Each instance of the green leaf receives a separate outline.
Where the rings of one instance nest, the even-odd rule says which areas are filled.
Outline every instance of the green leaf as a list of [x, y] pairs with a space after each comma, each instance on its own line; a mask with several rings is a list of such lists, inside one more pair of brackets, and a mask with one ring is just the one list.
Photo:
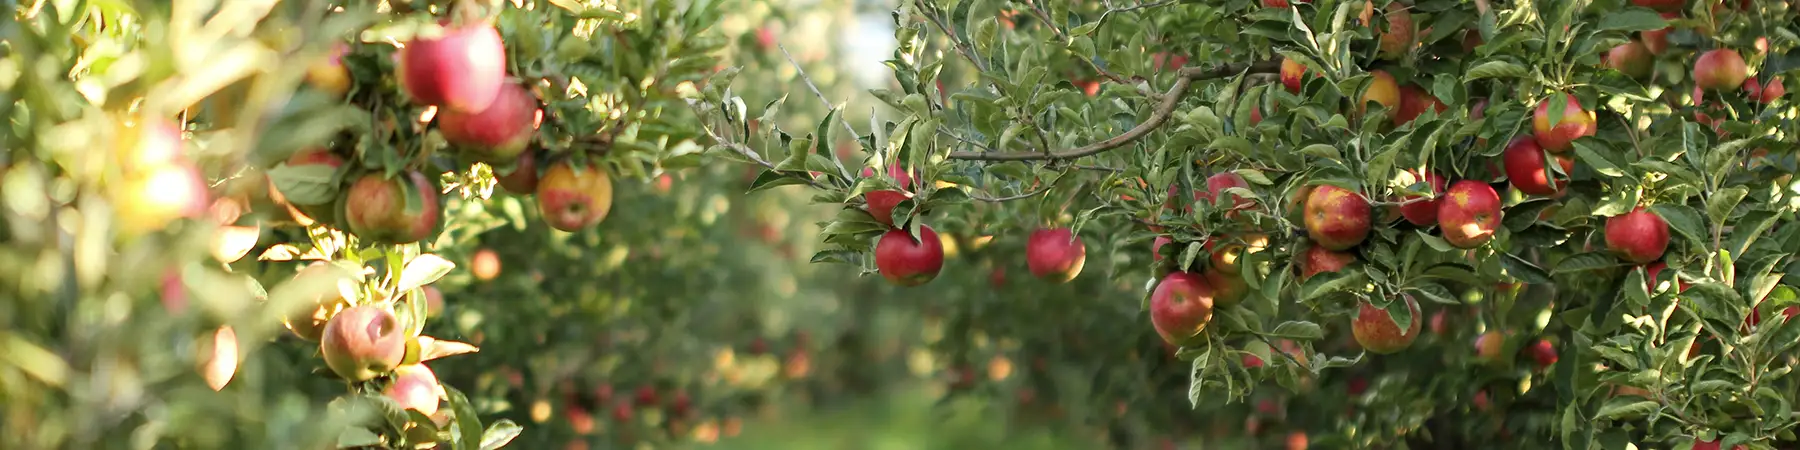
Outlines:
[[1548, 284], [1552, 282], [1548, 275], [1540, 268], [1510, 253], [1505, 253], [1501, 262], [1507, 274], [1531, 284]]
[[1732, 212], [1741, 201], [1749, 193], [1748, 188], [1741, 186], [1735, 186], [1718, 191], [1707, 199], [1707, 213], [1715, 227], [1723, 227]]
[[1277, 337], [1300, 340], [1315, 340], [1322, 339], [1324, 335], [1322, 328], [1318, 325], [1314, 323], [1306, 321], [1287, 321], [1278, 325], [1271, 331], [1266, 334], [1271, 337]]
[[1667, 22], [1657, 13], [1647, 9], [1637, 8], [1626, 8], [1607, 14], [1600, 19], [1599, 26], [1600, 30], [1630, 32], [1659, 30], [1669, 26]]
[[783, 174], [772, 170], [764, 170], [756, 179], [746, 194], [781, 186], [801, 184], [806, 184], [807, 181], [796, 176]]
[[338, 168], [322, 164], [312, 164], [297, 166], [282, 164], [268, 170], [267, 175], [277, 190], [291, 203], [298, 205], [323, 205], [337, 200], [339, 186], [334, 182]]
[[495, 450], [503, 447], [509, 443], [519, 435], [522, 431], [522, 427], [513, 422], [509, 419], [502, 419], [490, 425], [488, 429], [482, 435], [480, 446], [480, 450]]
[[1605, 406], [1601, 407], [1596, 415], [1595, 419], [1624, 420], [1633, 420], [1645, 417], [1658, 410], [1660, 406], [1658, 402], [1645, 400], [1635, 401], [1630, 397], [1620, 397], [1608, 402]]
[[407, 263], [400, 276], [397, 291], [404, 292], [422, 287], [438, 280], [455, 268], [455, 264], [435, 254], [422, 254]]
[[1583, 163], [1602, 175], [1613, 178], [1622, 177], [1626, 175], [1614, 162], [1599, 152], [1604, 150], [1594, 148], [1589, 145], [1587, 140], [1577, 140], [1573, 145], [1577, 155]]
[[383, 441], [381, 436], [365, 428], [352, 426], [344, 428], [338, 435], [337, 448], [342, 449], [376, 446], [380, 445]]
[[456, 438], [458, 448], [466, 448], [467, 444], [482, 442], [483, 428], [474, 406], [461, 391], [451, 386], [445, 385], [443, 387], [455, 417], [456, 424], [462, 434]]
[[1347, 290], [1361, 283], [1366, 282], [1367, 274], [1362, 270], [1351, 270], [1347, 268], [1339, 272], [1317, 274], [1305, 282], [1303, 288], [1303, 294], [1301, 300], [1306, 301], [1313, 300], [1328, 294]]
[[815, 253], [810, 260], [811, 263], [836, 263], [860, 266], [862, 253], [849, 250], [825, 250]]
[[1556, 275], [1563, 275], [1580, 272], [1612, 269], [1622, 265], [1616, 257], [1604, 251], [1589, 252], [1568, 257], [1559, 262], [1552, 272]]
[[1530, 72], [1526, 67], [1506, 61], [1489, 61], [1478, 65], [1468, 70], [1463, 79], [1465, 83], [1488, 78], [1517, 78], [1527, 76]]
[[1705, 226], [1696, 210], [1686, 205], [1659, 203], [1651, 207], [1651, 211], [1664, 220], [1672, 230], [1696, 243], [1704, 245], [1707, 241], [1706, 232], [1709, 228]]
[[1301, 149], [1299, 153], [1306, 155], [1332, 160], [1341, 160], [1342, 156], [1336, 147], [1325, 144], [1312, 144]]

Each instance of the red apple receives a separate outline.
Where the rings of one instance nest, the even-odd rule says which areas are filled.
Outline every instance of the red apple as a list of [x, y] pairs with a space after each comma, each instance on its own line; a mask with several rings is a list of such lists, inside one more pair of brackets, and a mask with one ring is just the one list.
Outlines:
[[1636, 264], [1646, 264], [1660, 259], [1668, 247], [1670, 236], [1667, 223], [1658, 215], [1642, 207], [1639, 207], [1630, 212], [1609, 218], [1605, 221], [1605, 242], [1608, 249], [1625, 261]]
[[572, 232], [596, 225], [605, 219], [610, 211], [613, 198], [613, 190], [608, 173], [599, 167], [591, 164], [577, 171], [573, 165], [566, 161], [552, 164], [541, 177], [536, 193], [539, 210], [548, 225], [559, 230]]
[[1343, 269], [1356, 260], [1356, 256], [1351, 253], [1333, 251], [1318, 245], [1312, 245], [1302, 252], [1298, 263], [1301, 271], [1300, 280], [1304, 281], [1319, 273], [1336, 272]]
[[1486, 390], [1482, 390], [1477, 392], [1472, 401], [1474, 407], [1479, 411], [1486, 411], [1490, 409], [1491, 405], [1491, 400]]
[[445, 392], [435, 374], [424, 364], [412, 364], [395, 368], [393, 382], [383, 391], [383, 395], [395, 401], [402, 409], [415, 410], [428, 416], [437, 412]]
[[1341, 251], [1354, 247], [1362, 242], [1370, 232], [1372, 217], [1370, 204], [1361, 194], [1332, 185], [1318, 185], [1307, 198], [1304, 210], [1304, 224], [1309, 236], [1314, 242], [1331, 250]]
[[402, 362], [406, 352], [406, 334], [393, 314], [385, 309], [373, 306], [353, 306], [335, 314], [325, 328], [320, 344], [320, 351], [327, 365], [341, 377], [352, 382], [365, 381], [390, 372]]
[[1698, 87], [1708, 90], [1723, 91], [1738, 89], [1748, 77], [1746, 63], [1742, 56], [1734, 50], [1726, 48], [1720, 48], [1705, 52], [1694, 63], [1692, 78]]
[[339, 98], [347, 93], [352, 84], [351, 76], [347, 68], [342, 65], [342, 57], [349, 52], [348, 46], [339, 41], [324, 59], [309, 65], [306, 69], [305, 80], [307, 84], [318, 90]]
[[1393, 60], [1400, 59], [1416, 45], [1416, 26], [1410, 12], [1410, 6], [1395, 2], [1389, 2], [1385, 8], [1385, 27], [1380, 30], [1379, 51], [1379, 56], [1384, 59]]
[[1290, 431], [1286, 438], [1286, 450], [1305, 450], [1309, 448], [1309, 441], [1307, 433], [1303, 431]]
[[1352, 330], [1355, 340], [1367, 351], [1379, 354], [1390, 354], [1404, 349], [1410, 346], [1419, 334], [1423, 320], [1417, 302], [1407, 295], [1402, 295], [1400, 301], [1404, 301], [1407, 308], [1411, 311], [1412, 319], [1405, 330], [1400, 329], [1388, 311], [1376, 307], [1371, 303], [1361, 301], [1358, 314], [1352, 323]]
[[1253, 354], [1247, 352], [1242, 355], [1241, 360], [1243, 366], [1248, 369], [1260, 368], [1265, 365], [1262, 359]]
[[[1437, 223], [1437, 214], [1442, 195], [1446, 188], [1446, 180], [1441, 176], [1435, 173], [1428, 172], [1423, 177], [1432, 194], [1430, 198], [1418, 195], [1408, 195], [1402, 198], [1402, 202], [1408, 202], [1400, 207], [1400, 212], [1407, 221], [1419, 226], [1429, 226]], [[1413, 171], [1416, 177], [1418, 172]]]
[[1363, 94], [1357, 108], [1359, 114], [1365, 113], [1368, 102], [1375, 102], [1389, 109], [1398, 108], [1401, 100], [1399, 86], [1392, 75], [1383, 70], [1375, 70], [1370, 72], [1371, 82]]
[[1194, 273], [1174, 272], [1163, 278], [1157, 285], [1152, 293], [1150, 311], [1152, 325], [1165, 342], [1176, 345], [1184, 345], [1192, 341], [1203, 331], [1211, 318], [1214, 304], [1214, 288], [1202, 277]]
[[1785, 95], [1785, 88], [1780, 77], [1774, 77], [1770, 79], [1766, 86], [1755, 77], [1751, 77], [1746, 79], [1743, 86], [1748, 96], [1753, 100], [1765, 104], [1769, 104]]
[[[1659, 261], [1646, 266], [1647, 286], [1647, 290], [1651, 292], [1655, 292], [1658, 284], [1658, 278], [1660, 274], [1666, 267], [1666, 263]], [[1684, 292], [1691, 284], [1672, 275], [1672, 279], [1676, 280], [1676, 293]]]
[[1535, 342], [1531, 348], [1531, 356], [1540, 369], [1546, 368], [1555, 363], [1559, 358], [1553, 343], [1546, 339], [1540, 339]]
[[1606, 66], [1633, 78], [1644, 79], [1650, 77], [1654, 64], [1654, 56], [1642, 42], [1636, 41], [1630, 41], [1614, 48], [1607, 52], [1603, 58]]
[[[1221, 205], [1225, 204], [1224, 199], [1226, 189], [1235, 187], [1248, 189], [1250, 184], [1241, 176], [1234, 172], [1227, 171], [1214, 174], [1206, 179], [1207, 192], [1206, 196], [1208, 201]], [[1231, 208], [1235, 210], [1245, 208], [1253, 204], [1253, 200], [1237, 194], [1229, 194]]]
[[1489, 184], [1473, 180], [1461, 180], [1450, 186], [1439, 208], [1439, 224], [1444, 239], [1450, 244], [1459, 248], [1474, 248], [1483, 245], [1492, 238], [1502, 220], [1502, 201]]
[[453, 29], [446, 23], [440, 33], [427, 32], [407, 43], [397, 54], [402, 69], [401, 84], [407, 93], [420, 103], [458, 111], [472, 112], [486, 109], [498, 96], [506, 77], [506, 54], [501, 36], [491, 24], [481, 23]]
[[438, 188], [421, 173], [408, 171], [397, 179], [389, 179], [376, 172], [365, 175], [350, 186], [344, 194], [344, 218], [351, 232], [364, 239], [376, 242], [399, 244], [417, 242], [431, 235], [436, 228], [441, 216]]
[[1440, 114], [1447, 110], [1447, 106], [1429, 93], [1418, 87], [1410, 84], [1400, 88], [1400, 105], [1392, 118], [1393, 124], [1397, 127], [1412, 121], [1425, 112], [1428, 108], [1436, 111]]
[[[1646, 49], [1653, 55], [1660, 55], [1666, 52], [1669, 46], [1668, 34], [1672, 31], [1672, 27], [1667, 27], [1657, 30], [1644, 31], [1640, 32], [1639, 39], [1643, 42]], [[1666, 20], [1674, 20], [1680, 18], [1680, 12], [1664, 12], [1660, 15]]]
[[195, 166], [185, 162], [177, 162], [147, 168], [126, 175], [120, 184], [114, 186], [111, 198], [118, 228], [126, 235], [140, 235], [160, 230], [179, 219], [203, 217], [207, 212], [211, 203], [205, 178]]
[[[887, 168], [886, 172], [896, 183], [901, 190], [910, 190], [913, 186], [913, 180], [909, 171], [904, 170], [897, 166]], [[876, 175], [872, 168], [865, 167], [861, 173], [861, 177], [871, 177]]]
[[[1574, 140], [1581, 137], [1594, 135], [1596, 119], [1594, 113], [1585, 110], [1574, 96], [1559, 93], [1550, 96], [1538, 104], [1533, 119], [1534, 138], [1541, 147], [1554, 153], [1561, 153], [1570, 149]], [[1553, 103], [1562, 103], [1565, 109], [1558, 122], [1551, 123], [1549, 109]]]
[[436, 114], [437, 125], [447, 143], [460, 149], [474, 160], [491, 163], [511, 161], [517, 159], [534, 137], [541, 115], [539, 100], [528, 90], [519, 84], [507, 83], [502, 86], [494, 99], [484, 108], [472, 111], [449, 109]]
[[1171, 238], [1167, 236], [1157, 236], [1153, 241], [1153, 245], [1152, 252], [1154, 261], [1160, 261], [1163, 257], [1160, 252], [1160, 250], [1163, 246], [1172, 242]]
[[1483, 362], [1491, 364], [1496, 364], [1502, 362], [1502, 354], [1504, 343], [1504, 335], [1497, 331], [1490, 331], [1479, 335], [1475, 343], [1476, 353], [1477, 359]]
[[1448, 332], [1450, 324], [1449, 309], [1439, 309], [1432, 314], [1428, 324], [1428, 329], [1435, 335], [1443, 335]]
[[1044, 280], [1059, 283], [1070, 281], [1078, 275], [1083, 267], [1086, 255], [1085, 244], [1078, 236], [1073, 236], [1069, 228], [1038, 229], [1029, 236], [1026, 250], [1027, 264], [1033, 275]]
[[892, 230], [883, 235], [878, 242], [875, 251], [875, 263], [882, 276], [892, 283], [899, 286], [917, 286], [933, 280], [943, 268], [944, 250], [937, 233], [928, 226], [920, 225], [920, 239], [916, 240], [905, 230]]
[[892, 219], [893, 209], [900, 203], [912, 197], [911, 194], [895, 190], [880, 190], [864, 193], [868, 212], [879, 222], [890, 227], [896, 226]]
[[1302, 90], [1305, 80], [1305, 75], [1306, 67], [1298, 61], [1283, 58], [1280, 68], [1280, 80], [1283, 86], [1291, 93], [1299, 94]]
[[[1558, 194], [1566, 184], [1566, 179], [1554, 177], [1545, 167], [1546, 154], [1534, 140], [1519, 138], [1507, 147], [1503, 155], [1503, 161], [1509, 182], [1514, 188], [1525, 194], [1550, 196]], [[1566, 174], [1573, 171], [1573, 159], [1566, 155], [1554, 155], [1555, 160], [1563, 169]]]
[[527, 151], [519, 154], [513, 168], [505, 174], [496, 173], [497, 184], [503, 189], [517, 195], [530, 195], [536, 191], [540, 181], [540, 176], [538, 162], [540, 158], [535, 151]]

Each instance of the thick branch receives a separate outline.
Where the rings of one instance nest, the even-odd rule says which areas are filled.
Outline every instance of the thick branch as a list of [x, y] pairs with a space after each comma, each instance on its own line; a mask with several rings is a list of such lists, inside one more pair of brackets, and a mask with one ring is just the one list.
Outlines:
[[1053, 160], [1080, 158], [1105, 152], [1132, 142], [1158, 128], [1166, 122], [1194, 80], [1220, 78], [1248, 70], [1258, 73], [1279, 71], [1279, 63], [1275, 61], [1264, 61], [1248, 65], [1229, 64], [1210, 68], [1193, 67], [1181, 69], [1175, 84], [1162, 96], [1162, 101], [1153, 111], [1152, 115], [1141, 124], [1117, 136], [1079, 148], [1052, 152], [978, 152], [962, 151], [950, 153], [949, 159], [992, 161]]

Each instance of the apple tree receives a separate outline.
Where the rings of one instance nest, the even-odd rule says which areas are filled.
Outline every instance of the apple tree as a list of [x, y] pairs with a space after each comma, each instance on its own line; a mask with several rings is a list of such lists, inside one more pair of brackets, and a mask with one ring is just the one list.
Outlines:
[[[1270, 382], [1314, 406], [1287, 419], [1325, 433], [1315, 443], [1381, 448], [1405, 441], [1532, 447], [1549, 439], [1571, 448], [1642, 446], [1773, 448], [1794, 441], [1792, 352], [1800, 327], [1787, 319], [1800, 301], [1787, 275], [1794, 263], [1793, 113], [1781, 80], [1796, 69], [1794, 11], [1787, 2], [1633, 1], [1167, 1], [909, 0], [894, 11], [893, 86], [870, 92], [893, 109], [893, 119], [850, 124], [839, 108], [812, 126], [789, 129], [767, 125], [781, 103], [750, 104], [734, 92], [726, 71], [688, 98], [713, 142], [705, 153], [762, 168], [751, 191], [801, 184], [838, 214], [821, 229], [815, 262], [845, 263], [899, 286], [923, 286], [947, 275], [945, 234], [1005, 240], [1036, 283], [1050, 285], [1100, 276], [1141, 286], [1139, 300], [1099, 295], [1086, 302], [1135, 305], [1140, 312], [1109, 326], [1151, 329], [1190, 362], [1187, 404], [1232, 403], [1263, 395]], [[832, 143], [854, 139], [862, 153], [842, 159]]]

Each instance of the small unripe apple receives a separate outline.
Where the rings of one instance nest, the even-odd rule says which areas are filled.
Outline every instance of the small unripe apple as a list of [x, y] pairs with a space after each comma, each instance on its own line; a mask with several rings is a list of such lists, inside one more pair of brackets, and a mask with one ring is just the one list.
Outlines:
[[943, 247], [937, 233], [928, 226], [920, 225], [920, 239], [915, 240], [906, 230], [892, 230], [883, 235], [878, 242], [875, 251], [875, 260], [878, 270], [885, 279], [898, 286], [918, 286], [933, 280], [942, 269], [944, 257]]
[[1248, 253], [1260, 252], [1268, 246], [1268, 236], [1259, 234], [1247, 234], [1238, 239], [1215, 246], [1218, 239], [1208, 240], [1204, 246], [1211, 254], [1209, 260], [1211, 269], [1218, 272], [1235, 276], [1241, 273], [1242, 258]]
[[484, 248], [476, 251], [472, 256], [470, 264], [470, 269], [472, 273], [478, 280], [485, 281], [489, 281], [495, 279], [499, 274], [501, 270], [501, 261], [499, 255], [492, 249]]
[[1404, 301], [1406, 306], [1411, 312], [1412, 319], [1405, 330], [1400, 329], [1387, 310], [1375, 307], [1372, 303], [1361, 302], [1358, 314], [1351, 324], [1354, 338], [1364, 349], [1374, 353], [1383, 354], [1394, 353], [1409, 347], [1419, 334], [1423, 320], [1417, 302], [1407, 295], [1403, 295], [1400, 301]]
[[1633, 264], [1645, 264], [1661, 259], [1670, 241], [1668, 225], [1660, 216], [1642, 207], [1639, 207], [1630, 212], [1608, 218], [1605, 223], [1605, 240], [1607, 248], [1622, 259]]
[[864, 194], [868, 212], [879, 222], [890, 227], [896, 226], [892, 219], [892, 212], [897, 205], [912, 197], [912, 195], [898, 190], [880, 190], [868, 192]]
[[533, 138], [542, 114], [538, 99], [528, 90], [519, 84], [507, 83], [500, 88], [493, 101], [480, 110], [468, 111], [453, 109], [445, 110], [436, 115], [438, 127], [446, 141], [477, 161], [492, 163], [517, 160]]
[[548, 225], [558, 230], [572, 232], [596, 225], [605, 219], [610, 211], [613, 198], [613, 188], [608, 174], [598, 166], [590, 164], [578, 171], [567, 161], [552, 164], [545, 172], [538, 185], [537, 198], [539, 210]]
[[454, 28], [445, 23], [441, 33], [422, 35], [407, 43], [397, 54], [401, 70], [401, 86], [419, 103], [460, 111], [471, 112], [486, 109], [498, 96], [506, 78], [506, 58], [504, 45], [500, 35], [492, 25], [483, 23]]
[[1720, 48], [1705, 52], [1694, 63], [1692, 78], [1698, 87], [1708, 90], [1723, 91], [1738, 89], [1748, 77], [1746, 63], [1742, 56], [1734, 50], [1726, 48]]
[[414, 364], [397, 367], [394, 371], [393, 382], [383, 391], [383, 395], [396, 402], [402, 409], [415, 410], [428, 416], [435, 414], [440, 408], [441, 399], [445, 396], [445, 391], [433, 371], [423, 364]]
[[405, 356], [407, 336], [394, 315], [385, 309], [372, 306], [353, 306], [335, 314], [326, 327], [320, 343], [320, 349], [327, 366], [344, 379], [351, 381], [365, 381], [387, 373], [397, 367]]
[[1086, 253], [1084, 242], [1067, 228], [1038, 229], [1029, 236], [1026, 249], [1027, 265], [1035, 277], [1056, 283], [1067, 282], [1078, 276], [1084, 266]]
[[1309, 236], [1314, 242], [1331, 250], [1342, 251], [1356, 246], [1365, 240], [1371, 230], [1372, 210], [1370, 203], [1359, 193], [1331, 185], [1318, 185], [1306, 199], [1304, 224]]
[[351, 232], [364, 239], [380, 243], [399, 244], [417, 242], [430, 236], [437, 226], [442, 214], [437, 187], [421, 173], [409, 171], [394, 179], [387, 178], [378, 173], [367, 174], [355, 182], [344, 193], [344, 218]]
[[1476, 353], [1477, 359], [1483, 362], [1491, 364], [1503, 363], [1502, 354], [1505, 339], [1503, 334], [1497, 331], [1490, 331], [1479, 335], [1475, 343]]
[[[1583, 108], [1578, 99], [1571, 95], [1558, 93], [1550, 96], [1540, 102], [1536, 108], [1533, 119], [1533, 135], [1540, 147], [1555, 153], [1562, 153], [1572, 148], [1572, 142], [1580, 137], [1591, 136], [1596, 132], [1596, 117], [1593, 113]], [[1549, 108], [1558, 103], [1564, 107], [1563, 113], [1556, 123], [1552, 123]]]
[[1203, 332], [1212, 315], [1214, 304], [1214, 289], [1204, 278], [1196, 274], [1176, 271], [1163, 278], [1154, 288], [1151, 299], [1150, 314], [1153, 327], [1165, 342], [1176, 345], [1184, 345]]
[[[1566, 183], [1566, 179], [1556, 177], [1546, 168], [1545, 161], [1546, 154], [1534, 140], [1522, 138], [1511, 143], [1503, 154], [1503, 161], [1509, 182], [1514, 188], [1526, 194], [1552, 196], [1560, 193]], [[1566, 155], [1554, 155], [1553, 157], [1566, 173], [1572, 173], [1574, 160]]]

